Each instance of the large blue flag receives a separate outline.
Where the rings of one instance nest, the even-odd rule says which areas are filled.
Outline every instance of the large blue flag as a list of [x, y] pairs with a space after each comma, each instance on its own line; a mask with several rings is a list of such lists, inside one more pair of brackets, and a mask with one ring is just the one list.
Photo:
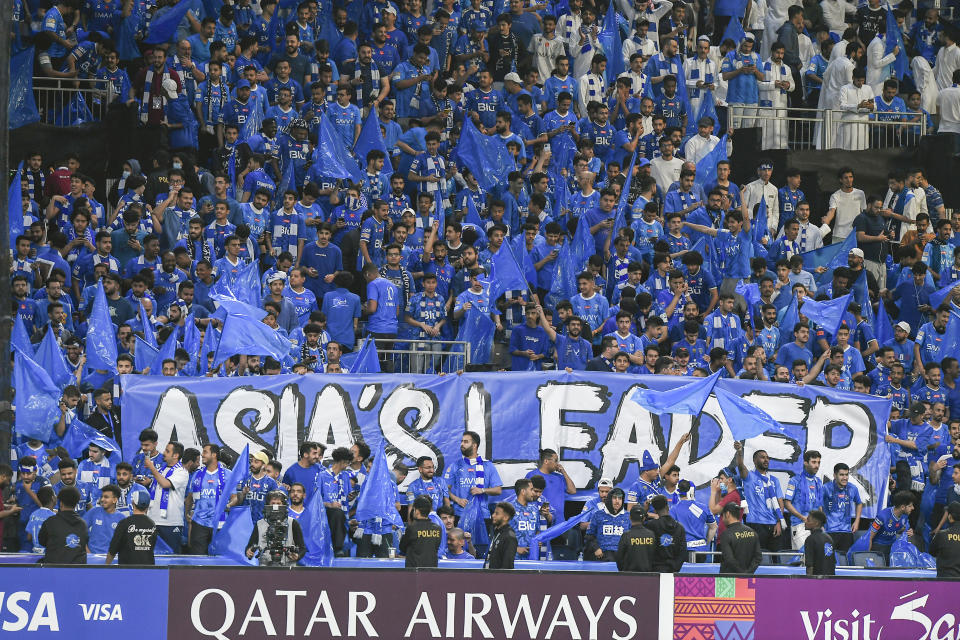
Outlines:
[[895, 16], [888, 4], [886, 12], [886, 31], [884, 44], [885, 48], [884, 54], [887, 55], [893, 52], [895, 47], [900, 47], [892, 66], [898, 80], [902, 80], [904, 76], [909, 70], [910, 64], [900, 29]]
[[21, 185], [23, 162], [21, 161], [18, 166], [17, 171], [9, 187], [8, 196], [9, 236], [10, 248], [15, 250], [16, 246], [16, 239], [25, 234], [22, 199], [22, 183]]
[[11, 348], [18, 348], [29, 356], [35, 356], [35, 349], [31, 342], [29, 333], [27, 331], [21, 316], [17, 313], [15, 317], [10, 340]]
[[586, 269], [589, 258], [595, 253], [596, 249], [595, 241], [590, 231], [590, 226], [585, 216], [580, 216], [572, 242], [571, 249], [575, 267], [581, 271]]
[[15, 354], [13, 377], [13, 384], [15, 391], [15, 430], [25, 438], [48, 442], [52, 436], [55, 423], [59, 421], [61, 416], [60, 405], [61, 392], [44, 369], [25, 353], [17, 350]]
[[587, 509], [576, 516], [559, 523], [539, 533], [531, 540], [529, 550], [529, 560], [538, 560], [540, 544], [550, 541], [583, 522], [588, 522], [592, 517], [599, 503], [595, 503], [592, 507]]
[[[884, 346], [892, 344], [894, 337], [892, 322], [886, 310], [885, 306], [881, 303], [878, 308], [874, 324], [874, 332], [879, 346]], [[863, 350], [867, 348], [867, 345], [861, 344], [859, 349]]]
[[791, 301], [784, 312], [784, 314], [779, 322], [780, 332], [779, 347], [794, 340], [794, 328], [799, 321], [799, 307], [797, 295], [791, 295]]
[[115, 334], [115, 327], [110, 317], [108, 305], [103, 287], [102, 280], [97, 282], [97, 288], [88, 318], [88, 326], [86, 338], [86, 367], [91, 370], [98, 371], [105, 371], [112, 374], [116, 374], [117, 344]]
[[79, 458], [87, 447], [92, 444], [110, 452], [121, 451], [119, 444], [113, 439], [102, 434], [98, 431], [75, 417], [66, 430], [63, 440], [63, 445], [72, 458]]
[[153, 348], [160, 348], [154, 332], [152, 323], [141, 300], [139, 304], [139, 317], [145, 341]]
[[184, 330], [183, 347], [185, 351], [189, 354], [192, 360], [185, 367], [186, 372], [191, 376], [197, 374], [198, 360], [198, 354], [200, 354], [202, 346], [202, 339], [194, 318], [193, 313], [190, 313], [185, 320]]
[[622, 39], [619, 25], [617, 19], [617, 14], [614, 7], [614, 2], [609, 2], [602, 28], [598, 35], [598, 39], [606, 55], [607, 61], [605, 73], [608, 86], [613, 86], [617, 78], [624, 70], [624, 63], [622, 51]]
[[470, 364], [486, 364], [490, 362], [493, 339], [496, 328], [494, 322], [490, 319], [489, 314], [481, 312], [475, 308], [470, 308], [460, 321], [457, 340], [467, 342], [470, 346]]
[[361, 485], [356, 505], [356, 521], [362, 522], [373, 520], [380, 520], [394, 525], [398, 527], [403, 527], [403, 522], [396, 508], [397, 490], [396, 478], [386, 461], [384, 440], [382, 437], [375, 453], [371, 469]]
[[47, 372], [53, 382], [61, 389], [70, 383], [74, 376], [73, 372], [68, 364], [52, 330], [48, 330], [35, 353], [34, 358], [35, 362]]
[[175, 355], [178, 344], [176, 337], [176, 331], [169, 334], [166, 340], [158, 350], [150, 366], [150, 375], [162, 375], [162, 365], [165, 360], [170, 360], [175, 359]]
[[321, 111], [319, 121], [319, 141], [314, 153], [313, 162], [323, 167], [323, 172], [327, 177], [334, 178], [350, 179], [356, 182], [362, 178], [356, 162], [343, 139], [335, 130], [327, 115]]
[[671, 413], [675, 414], [698, 415], [709, 397], [721, 375], [723, 368], [706, 378], [698, 378], [691, 382], [669, 390], [656, 390], [648, 388], [640, 388], [631, 396], [632, 400], [652, 413], [659, 414]]
[[322, 496], [320, 491], [315, 491], [309, 500], [304, 514], [298, 520], [303, 531], [304, 538], [308, 551], [300, 563], [305, 566], [332, 566], [334, 553], [333, 554], [332, 538]]
[[361, 174], [365, 175], [367, 166], [366, 157], [371, 150], [381, 150], [385, 156], [382, 172], [385, 176], [394, 172], [390, 157], [380, 127], [380, 123], [376, 109], [371, 109], [369, 114], [364, 121], [360, 134], [354, 146], [354, 150]]
[[231, 291], [230, 295], [215, 294], [210, 296], [212, 300], [216, 303], [217, 308], [211, 316], [212, 318], [224, 321], [228, 315], [237, 316], [244, 316], [259, 321], [266, 317], [267, 313], [266, 310], [239, 300], [233, 296]]
[[733, 436], [737, 440], [745, 440], [769, 431], [783, 433], [783, 428], [781, 424], [756, 405], [736, 394], [717, 387], [715, 392], [719, 405]]
[[851, 285], [851, 290], [855, 301], [861, 306], [861, 314], [866, 322], [873, 323], [874, 316], [867, 283], [867, 270], [863, 269], [860, 275], [855, 279]]
[[143, 340], [139, 336], [135, 336], [134, 363], [134, 367], [136, 371], [141, 372], [152, 367], [152, 366], [160, 349], [155, 348]]
[[955, 288], [960, 287], [960, 282], [954, 281], [944, 287], [929, 295], [929, 303], [932, 308], [935, 309], [939, 308], [944, 302], [948, 300], [951, 293]]
[[696, 163], [695, 180], [695, 184], [705, 189], [710, 185], [716, 182], [717, 176], [716, 170], [718, 162], [728, 159], [727, 152], [727, 136], [725, 133], [712, 150], [704, 156]]
[[261, 285], [258, 261], [254, 260], [240, 270], [234, 288], [237, 299], [255, 308], [259, 308], [261, 304]]
[[210, 555], [230, 558], [240, 563], [251, 565], [257, 564], [256, 560], [248, 559], [244, 553], [255, 525], [252, 520], [249, 506], [243, 505], [237, 505], [230, 510], [225, 522], [213, 538], [209, 548]]
[[217, 366], [236, 354], [269, 356], [281, 362], [289, 352], [292, 345], [278, 331], [257, 320], [244, 316], [231, 314], [225, 319], [213, 365]]
[[[232, 493], [238, 493], [242, 484], [246, 482], [250, 477], [249, 454], [249, 442], [243, 449], [226, 479], [225, 485], [217, 501], [215, 513], [216, 515], [215, 522], [220, 522], [224, 521], [227, 508]], [[215, 532], [214, 537], [220, 534]]]
[[359, 350], [354, 353], [346, 354], [341, 357], [341, 365], [351, 373], [381, 373], [379, 357], [375, 342], [371, 336], [367, 336], [364, 341]]
[[470, 169], [482, 189], [491, 192], [506, 183], [508, 175], [515, 165], [503, 141], [497, 136], [484, 136], [470, 120], [466, 118], [461, 134], [457, 149], [460, 162]]
[[491, 301], [496, 301], [504, 292], [516, 290], [527, 292], [529, 284], [510, 246], [508, 241], [504, 241], [497, 253], [492, 256], [490, 277], [491, 285], [490, 297]]
[[148, 33], [143, 40], [143, 44], [161, 44], [171, 42], [179, 25], [190, 8], [193, 4], [192, 0], [180, 0], [168, 10], [153, 18], [150, 22]]
[[739, 281], [735, 288], [735, 292], [743, 296], [747, 303], [749, 308], [752, 309], [754, 305], [761, 301], [761, 295], [759, 289], [759, 285], [755, 283], [744, 284], [744, 281]]
[[730, 39], [734, 41], [738, 47], [746, 35], [741, 23], [740, 18], [732, 16], [722, 36], [722, 40]]
[[833, 336], [842, 322], [853, 295], [849, 293], [839, 298], [821, 302], [807, 298], [800, 309], [800, 313], [825, 330], [829, 335]]
[[825, 273], [829, 277], [833, 269], [842, 266], [847, 266], [850, 249], [856, 248], [856, 233], [851, 233], [843, 242], [827, 245], [821, 248], [799, 254], [803, 259], [804, 269], [811, 272], [818, 267], [825, 267], [829, 270]]
[[[577, 279], [579, 272], [574, 262], [570, 241], [565, 241], [561, 247], [553, 266], [555, 272], [550, 291], [546, 297], [546, 303], [551, 307], [555, 307], [559, 302], [570, 299], [576, 295], [578, 290]], [[550, 268], [548, 265], [543, 268]]]

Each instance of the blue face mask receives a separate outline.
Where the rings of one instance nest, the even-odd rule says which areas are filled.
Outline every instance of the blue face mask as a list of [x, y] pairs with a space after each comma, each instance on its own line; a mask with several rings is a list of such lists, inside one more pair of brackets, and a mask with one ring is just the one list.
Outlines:
[[126, 179], [127, 178], [131, 175], [131, 171], [127, 170], [124, 170], [122, 173], [122, 179]]
[[182, 169], [182, 163], [180, 162], [173, 162], [171, 166], [175, 169]]

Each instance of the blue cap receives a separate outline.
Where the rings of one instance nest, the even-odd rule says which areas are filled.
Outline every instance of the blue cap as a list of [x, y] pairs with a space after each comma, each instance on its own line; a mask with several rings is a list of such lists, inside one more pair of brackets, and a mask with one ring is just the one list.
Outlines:
[[653, 458], [649, 451], [645, 450], [643, 456], [642, 463], [640, 467], [640, 472], [646, 471], [659, 468], [659, 464], [656, 463]]
[[144, 491], [137, 491], [132, 499], [132, 505], [143, 512], [148, 509], [151, 501], [150, 495]]
[[251, 88], [249, 81], [245, 79], [241, 79], [236, 83], [235, 87], [237, 90], [244, 87], [249, 88]]

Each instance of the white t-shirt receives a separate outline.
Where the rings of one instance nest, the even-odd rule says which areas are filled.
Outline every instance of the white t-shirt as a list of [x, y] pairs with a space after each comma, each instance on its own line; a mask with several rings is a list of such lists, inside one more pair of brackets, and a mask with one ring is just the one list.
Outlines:
[[[169, 495], [165, 518], [161, 514], [161, 500], [164, 490], [157, 485], [148, 513], [149, 517], [159, 526], [184, 526], [184, 506], [185, 494], [189, 479], [189, 474], [182, 466], [174, 470], [168, 478], [173, 485], [168, 491]], [[159, 471], [162, 476], [166, 477], [166, 468]]]
[[842, 239], [847, 237], [852, 231], [854, 219], [866, 209], [865, 195], [862, 190], [854, 188], [848, 193], [838, 189], [830, 196], [829, 209], [835, 209], [835, 218], [833, 222], [833, 239]]
[[661, 157], [656, 158], [651, 161], [651, 175], [655, 180], [665, 195], [669, 190], [670, 185], [679, 180], [681, 171], [684, 161], [674, 155], [673, 159], [668, 161]]

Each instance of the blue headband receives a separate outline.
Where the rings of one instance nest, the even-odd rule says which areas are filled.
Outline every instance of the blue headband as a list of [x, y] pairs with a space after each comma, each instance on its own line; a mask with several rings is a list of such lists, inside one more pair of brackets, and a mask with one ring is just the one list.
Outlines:
[[19, 465], [18, 472], [22, 474], [37, 473], [37, 465], [31, 465], [29, 466], [25, 465]]

